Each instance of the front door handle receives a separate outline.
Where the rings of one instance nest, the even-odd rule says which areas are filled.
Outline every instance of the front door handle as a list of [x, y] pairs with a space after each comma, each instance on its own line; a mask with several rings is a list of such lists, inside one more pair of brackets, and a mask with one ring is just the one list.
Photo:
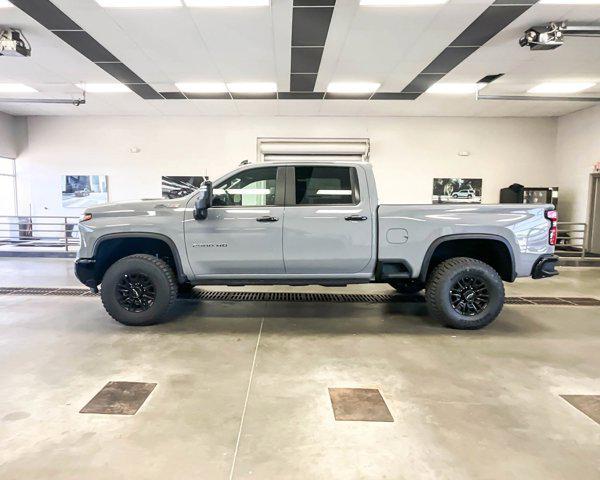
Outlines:
[[264, 217], [260, 217], [256, 218], [256, 221], [259, 222], [277, 222], [279, 219], [277, 217], [269, 216], [262, 216]]
[[345, 217], [346, 222], [347, 221], [364, 221], [368, 219], [368, 217], [367, 216], [357, 215], [352, 215]]

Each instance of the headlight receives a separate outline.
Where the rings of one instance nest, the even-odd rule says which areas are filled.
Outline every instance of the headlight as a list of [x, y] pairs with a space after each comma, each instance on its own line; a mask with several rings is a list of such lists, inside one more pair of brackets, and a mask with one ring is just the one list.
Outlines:
[[79, 223], [88, 221], [92, 219], [92, 214], [88, 213], [83, 213], [85, 214], [82, 214], [79, 220]]

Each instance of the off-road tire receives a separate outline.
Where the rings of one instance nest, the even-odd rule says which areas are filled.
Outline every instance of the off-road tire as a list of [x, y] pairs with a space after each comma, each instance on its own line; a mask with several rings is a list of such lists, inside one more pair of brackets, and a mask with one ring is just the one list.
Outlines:
[[[475, 259], [464, 257], [456, 257], [440, 263], [433, 271], [428, 279], [426, 291], [426, 300], [429, 311], [432, 317], [438, 320], [448, 327], [467, 330], [479, 329], [488, 325], [498, 316], [502, 309], [504, 302], [504, 286], [499, 274], [490, 265]], [[465, 315], [458, 312], [452, 305], [450, 293], [457, 281], [466, 277], [476, 278], [484, 283], [487, 288], [489, 298], [486, 307], [480, 312], [473, 315]]]
[[[144, 326], [156, 324], [164, 320], [169, 310], [175, 301], [177, 296], [178, 287], [175, 275], [170, 266], [164, 261], [151, 255], [143, 254], [136, 254], [122, 258], [109, 267], [102, 280], [100, 295], [104, 307], [111, 317], [122, 324], [130, 326]], [[155, 298], [153, 303], [147, 310], [139, 312], [129, 311], [120, 304], [118, 300], [117, 285], [122, 276], [129, 273], [140, 273], [146, 276], [153, 284], [155, 293]]]
[[406, 280], [389, 282], [389, 285], [393, 287], [398, 293], [406, 295], [413, 295], [418, 293], [424, 289], [425, 287], [422, 282], [414, 279], [409, 279], [411, 280]]

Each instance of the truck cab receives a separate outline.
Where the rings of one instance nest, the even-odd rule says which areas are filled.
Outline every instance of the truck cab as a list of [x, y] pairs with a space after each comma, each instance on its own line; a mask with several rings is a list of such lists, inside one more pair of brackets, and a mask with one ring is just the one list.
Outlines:
[[344, 284], [372, 280], [376, 258], [376, 223], [377, 195], [375, 185], [369, 186], [368, 166], [352, 164], [320, 165], [279, 165], [263, 164], [243, 168], [213, 184], [211, 205], [204, 220], [194, 221], [195, 196], [190, 197], [184, 220], [184, 232], [190, 266], [194, 277], [208, 280], [249, 283], [271, 280], [305, 284], [312, 282]]

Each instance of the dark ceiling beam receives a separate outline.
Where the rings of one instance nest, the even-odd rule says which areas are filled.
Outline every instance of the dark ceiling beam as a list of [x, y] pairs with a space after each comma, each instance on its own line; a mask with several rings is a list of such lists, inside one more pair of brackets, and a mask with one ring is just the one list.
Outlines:
[[405, 94], [412, 95], [416, 99], [431, 86], [440, 80], [462, 62], [521, 15], [531, 8], [539, 0], [497, 0], [489, 7], [462, 32], [426, 67], [401, 91]]
[[290, 91], [295, 92], [313, 92], [315, 87], [317, 77], [335, 5], [335, 0], [294, 0], [292, 18], [291, 64], [290, 73]]

